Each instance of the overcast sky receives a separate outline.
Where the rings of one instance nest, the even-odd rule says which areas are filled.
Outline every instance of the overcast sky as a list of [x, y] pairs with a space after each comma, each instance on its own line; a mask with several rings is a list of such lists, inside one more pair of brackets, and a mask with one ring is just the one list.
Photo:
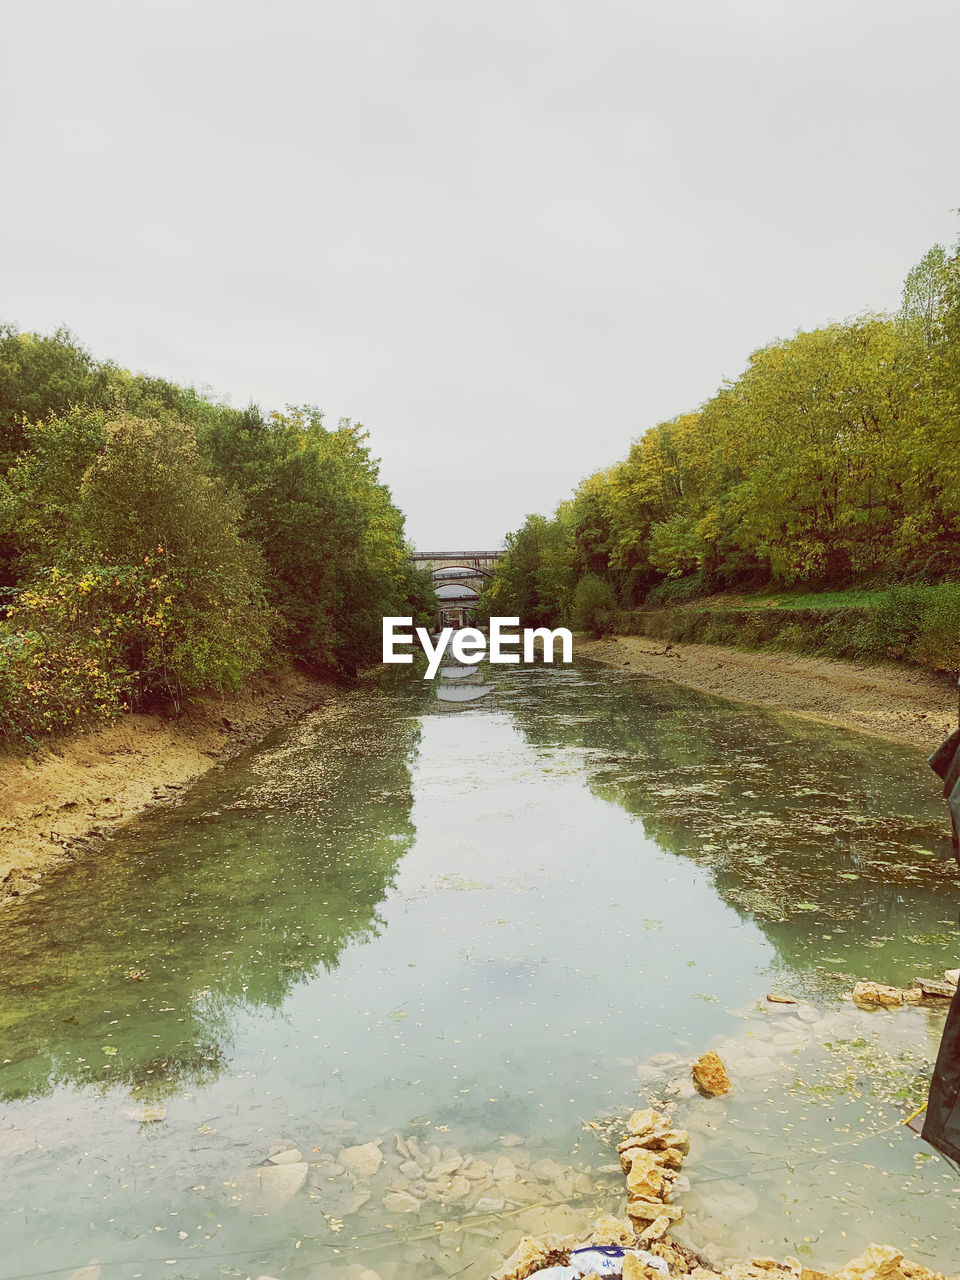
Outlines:
[[801, 328], [897, 304], [904, 274], [935, 241], [955, 241], [960, 200], [960, 4], [955, 0], [472, 0], [60, 0], [6, 0], [0, 44], [0, 318], [43, 332], [65, 323], [100, 358], [209, 388], [235, 405], [316, 402], [328, 416], [363, 420], [414, 542], [423, 550], [493, 547], [531, 511], [549, 512], [584, 476], [617, 459], [649, 424], [697, 406], [760, 345]]

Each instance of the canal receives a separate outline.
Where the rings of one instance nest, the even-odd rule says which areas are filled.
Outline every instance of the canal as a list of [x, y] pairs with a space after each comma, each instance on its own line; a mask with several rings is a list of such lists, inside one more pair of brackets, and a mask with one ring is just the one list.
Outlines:
[[[0, 1277], [64, 1276], [95, 1263], [104, 1279], [242, 1276], [349, 1277], [361, 1263], [382, 1278], [483, 1277], [525, 1232], [581, 1230], [596, 1214], [621, 1208], [624, 1182], [603, 1137], [609, 1116], [652, 1099], [670, 1103], [693, 1139], [681, 1195], [688, 1217], [679, 1235], [715, 1259], [788, 1252], [823, 1270], [880, 1239], [945, 1272], [960, 1268], [958, 1178], [900, 1122], [921, 1102], [943, 1021], [936, 1011], [858, 1012], [844, 996], [858, 977], [901, 984], [957, 966], [957, 882], [938, 785], [917, 750], [586, 664], [571, 668], [490, 668], [437, 688], [395, 670], [362, 682], [198, 785], [180, 807], [143, 818], [107, 849], [51, 877], [0, 919]], [[691, 1097], [689, 1059], [718, 1045], [737, 1087], [727, 1101]], [[793, 997], [795, 1005], [770, 1005], [767, 992]]]

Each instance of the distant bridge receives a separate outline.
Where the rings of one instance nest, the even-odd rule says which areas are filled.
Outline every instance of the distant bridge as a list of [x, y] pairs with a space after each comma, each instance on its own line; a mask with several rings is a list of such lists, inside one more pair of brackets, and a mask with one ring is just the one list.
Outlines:
[[485, 580], [491, 577], [494, 569], [505, 554], [504, 550], [461, 552], [413, 552], [412, 557], [415, 564], [431, 571], [440, 605], [440, 625], [464, 626], [474, 611]]

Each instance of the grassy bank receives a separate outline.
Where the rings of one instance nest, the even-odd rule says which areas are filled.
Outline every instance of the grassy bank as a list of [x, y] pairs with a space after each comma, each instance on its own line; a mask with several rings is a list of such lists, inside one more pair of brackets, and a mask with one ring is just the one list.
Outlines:
[[894, 661], [917, 665], [933, 672], [955, 674], [960, 670], [960, 584], [948, 583], [935, 586], [901, 586], [882, 591], [811, 593], [772, 593], [693, 603], [669, 608], [643, 608], [618, 614], [611, 630], [668, 641], [787, 651], [865, 662]]

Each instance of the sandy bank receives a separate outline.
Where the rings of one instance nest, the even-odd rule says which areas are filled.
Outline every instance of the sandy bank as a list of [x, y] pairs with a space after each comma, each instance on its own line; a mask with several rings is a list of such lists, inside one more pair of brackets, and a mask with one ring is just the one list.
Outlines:
[[741, 650], [719, 646], [673, 643], [633, 636], [593, 639], [576, 637], [576, 654], [613, 666], [669, 680], [704, 691], [883, 736], [932, 751], [957, 724], [957, 690], [951, 679], [893, 664], [864, 665], [795, 654]]
[[331, 693], [333, 685], [300, 673], [288, 672], [263, 680], [243, 694], [208, 697], [176, 719], [157, 715], [130, 715], [117, 722], [55, 742], [50, 748], [26, 756], [0, 755], [0, 903], [32, 890], [45, 872], [81, 854], [86, 844], [108, 835], [153, 804], [171, 802], [215, 764], [259, 741], [272, 729], [314, 707]]

